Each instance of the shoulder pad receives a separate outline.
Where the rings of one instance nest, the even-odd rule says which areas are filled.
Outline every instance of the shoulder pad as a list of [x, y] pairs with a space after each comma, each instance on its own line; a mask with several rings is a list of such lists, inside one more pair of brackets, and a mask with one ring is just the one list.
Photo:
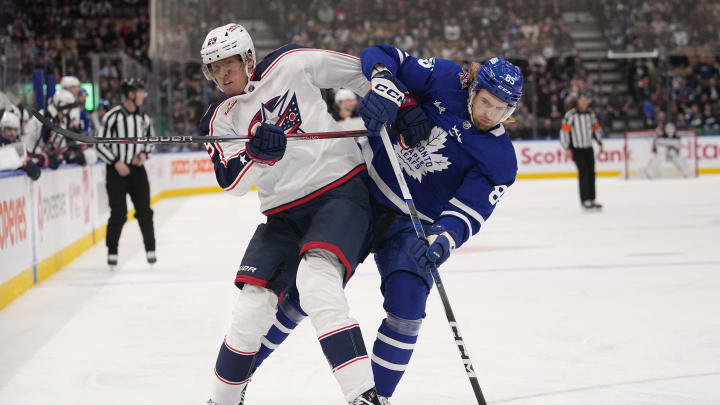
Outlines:
[[257, 66], [250, 80], [253, 81], [259, 81], [261, 78], [263, 73], [279, 58], [284, 54], [290, 51], [297, 49], [306, 49], [310, 47], [296, 44], [287, 44], [269, 53]]
[[199, 133], [203, 136], [208, 136], [210, 127], [210, 122], [215, 111], [221, 103], [222, 104], [228, 97], [223, 97], [222, 99], [210, 105], [203, 117], [202, 117], [198, 126]]

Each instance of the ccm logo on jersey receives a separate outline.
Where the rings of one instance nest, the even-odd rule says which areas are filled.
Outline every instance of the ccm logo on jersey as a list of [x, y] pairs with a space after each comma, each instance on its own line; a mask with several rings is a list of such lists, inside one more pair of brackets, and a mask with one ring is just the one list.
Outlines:
[[256, 267], [250, 266], [240, 266], [238, 270], [238, 272], [248, 272], [253, 273], [257, 270]]

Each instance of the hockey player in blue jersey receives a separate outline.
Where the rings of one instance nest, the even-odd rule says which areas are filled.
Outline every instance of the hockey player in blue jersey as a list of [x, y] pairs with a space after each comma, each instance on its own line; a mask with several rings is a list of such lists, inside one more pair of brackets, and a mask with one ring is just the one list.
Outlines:
[[[361, 59], [363, 73], [371, 82], [371, 91], [361, 100], [359, 112], [369, 130], [369, 138], [360, 142], [371, 180], [368, 184], [373, 200], [374, 227], [371, 248], [382, 279], [381, 287], [387, 316], [379, 327], [371, 358], [377, 392], [387, 404], [408, 365], [425, 313], [426, 300], [433, 281], [427, 266], [444, 264], [452, 252], [480, 230], [509, 186], [516, 180], [517, 164], [514, 148], [502, 124], [511, 116], [522, 94], [523, 77], [519, 68], [498, 56], [481, 65], [474, 63], [468, 72], [452, 61], [437, 59], [418, 59], [392, 46], [383, 44], [365, 49]], [[390, 124], [394, 147], [421, 218], [425, 222], [430, 246], [417, 239], [379, 134], [381, 127]], [[281, 343], [304, 317], [297, 306], [279, 308], [276, 323], [265, 336], [258, 358], [257, 366]]]
[[[371, 81], [372, 89], [361, 102], [359, 112], [369, 130], [369, 137], [361, 145], [370, 176], [369, 188], [374, 201], [374, 257], [382, 279], [381, 288], [387, 315], [380, 325], [371, 358], [378, 395], [390, 398], [409, 363], [425, 313], [426, 298], [434, 282], [427, 266], [443, 264], [453, 252], [481, 229], [510, 185], [515, 181], [517, 170], [515, 150], [501, 123], [511, 116], [522, 94], [523, 77], [519, 68], [499, 56], [482, 65], [474, 64], [468, 72], [452, 61], [440, 59], [420, 59], [390, 45], [383, 44], [365, 49], [361, 58], [363, 72]], [[395, 123], [390, 132], [403, 135], [391, 140], [420, 217], [426, 224], [429, 246], [417, 238], [381, 139], [376, 135], [383, 126]], [[403, 105], [375, 88], [382, 86], [407, 94]], [[414, 141], [429, 129], [429, 138], [416, 147], [407, 149], [402, 140]]]

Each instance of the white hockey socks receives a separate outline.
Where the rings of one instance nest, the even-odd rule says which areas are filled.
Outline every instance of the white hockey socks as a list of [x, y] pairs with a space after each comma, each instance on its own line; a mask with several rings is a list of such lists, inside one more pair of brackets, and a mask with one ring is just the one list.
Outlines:
[[328, 251], [320, 249], [311, 249], [305, 253], [300, 263], [297, 276], [297, 285], [302, 307], [308, 314], [316, 330], [323, 351], [347, 401], [351, 401], [374, 386], [373, 377], [367, 353], [357, 321], [349, 316], [349, 306], [343, 290], [343, 279], [345, 269], [336, 256]]
[[211, 391], [211, 400], [218, 405], [237, 405], [242, 398], [246, 386], [255, 367], [255, 363], [258, 351], [261, 345], [262, 336], [274, 322], [278, 299], [274, 292], [264, 288], [249, 284], [245, 284], [239, 295], [233, 314], [232, 323], [219, 352], [216, 363]]

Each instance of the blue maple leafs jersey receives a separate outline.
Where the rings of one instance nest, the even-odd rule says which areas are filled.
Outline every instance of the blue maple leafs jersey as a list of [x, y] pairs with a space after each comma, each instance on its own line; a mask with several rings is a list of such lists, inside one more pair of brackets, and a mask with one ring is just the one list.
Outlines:
[[[419, 99], [421, 107], [431, 121], [432, 129], [429, 139], [418, 147], [403, 150], [395, 138], [392, 142], [407, 183], [422, 220], [442, 225], [448, 230], [458, 247], [479, 231], [507, 189], [515, 180], [518, 168], [514, 148], [508, 135], [501, 123], [489, 131], [479, 131], [471, 122], [467, 108], [469, 76], [461, 67], [452, 61], [441, 59], [420, 59], [390, 45], [381, 44], [366, 49], [361, 56], [362, 71], [369, 80], [375, 64], [382, 63], [407, 87], [409, 92]], [[373, 137], [360, 142], [371, 180], [369, 188], [375, 199], [398, 212], [409, 214], [380, 138]]]

